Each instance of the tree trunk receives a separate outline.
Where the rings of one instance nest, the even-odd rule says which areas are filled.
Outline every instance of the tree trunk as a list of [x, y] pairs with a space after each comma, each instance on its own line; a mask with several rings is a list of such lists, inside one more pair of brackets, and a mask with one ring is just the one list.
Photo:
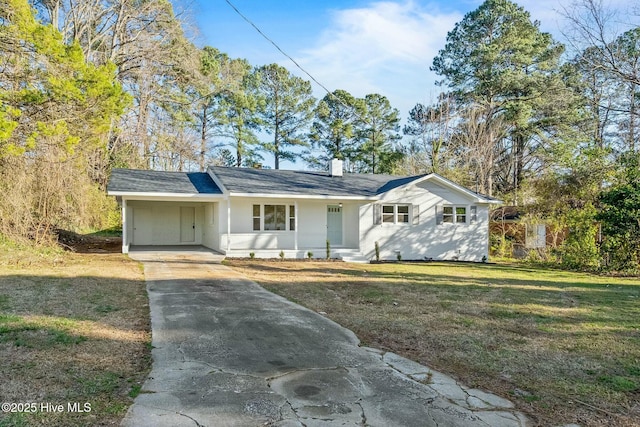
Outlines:
[[635, 152], [635, 113], [636, 115], [635, 96], [636, 84], [630, 83], [631, 88], [630, 99], [629, 124], [629, 131], [628, 140], [629, 148], [631, 152]]
[[[279, 124], [277, 120], [276, 119], [274, 134], [274, 166], [277, 171], [279, 168], [279, 156], [280, 158], [279, 151]], [[277, 109], [276, 112], [277, 114]]]
[[199, 159], [200, 163], [200, 172], [205, 172], [206, 152], [206, 144], [207, 122], [207, 106], [205, 105], [202, 112], [203, 114], [202, 125], [201, 130], [200, 153]]

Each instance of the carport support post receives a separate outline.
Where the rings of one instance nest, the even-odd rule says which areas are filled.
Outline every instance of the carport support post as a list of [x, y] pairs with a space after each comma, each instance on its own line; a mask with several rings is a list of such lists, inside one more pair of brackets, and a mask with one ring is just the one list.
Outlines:
[[231, 207], [230, 198], [227, 198], [227, 246], [226, 251], [228, 254], [231, 248], [230, 240], [231, 230]]
[[122, 253], [127, 255], [129, 248], [128, 242], [127, 227], [127, 200], [124, 198], [122, 198], [121, 208], [122, 212]]
[[298, 206], [297, 199], [294, 203], [294, 248], [297, 252], [298, 248]]

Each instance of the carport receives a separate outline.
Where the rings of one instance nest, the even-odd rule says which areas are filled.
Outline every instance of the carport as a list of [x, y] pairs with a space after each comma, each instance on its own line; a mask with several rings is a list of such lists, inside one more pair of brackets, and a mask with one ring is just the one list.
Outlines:
[[168, 172], [119, 169], [113, 173], [108, 189], [108, 194], [116, 197], [121, 207], [122, 217], [122, 253], [128, 253], [131, 246], [189, 246], [200, 245], [219, 251], [219, 233], [216, 226], [216, 204], [224, 199], [222, 192], [207, 173]]

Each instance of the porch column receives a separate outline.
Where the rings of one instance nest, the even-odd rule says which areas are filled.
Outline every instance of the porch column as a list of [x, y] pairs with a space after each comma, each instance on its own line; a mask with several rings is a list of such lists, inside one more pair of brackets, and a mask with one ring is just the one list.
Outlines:
[[294, 203], [294, 249], [298, 251], [298, 204], [297, 199]]
[[121, 208], [122, 216], [122, 253], [127, 254], [129, 250], [127, 227], [127, 200], [124, 198], [122, 198]]
[[231, 247], [230, 237], [231, 233], [231, 213], [230, 198], [228, 198], [227, 201], [227, 241], [226, 250], [227, 254], [230, 251]]

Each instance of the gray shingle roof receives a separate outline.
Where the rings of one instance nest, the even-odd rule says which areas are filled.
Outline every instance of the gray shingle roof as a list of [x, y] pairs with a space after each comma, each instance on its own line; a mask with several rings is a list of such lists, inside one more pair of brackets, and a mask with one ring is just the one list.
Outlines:
[[[224, 187], [232, 193], [284, 195], [297, 195], [339, 197], [373, 197], [426, 176], [420, 175], [407, 177], [373, 174], [345, 174], [341, 177], [333, 177], [324, 172], [238, 168], [211, 166], [210, 170]], [[188, 172], [172, 172], [125, 169], [113, 169], [107, 189], [110, 192], [154, 193], [194, 194], [221, 195], [222, 191], [211, 178], [208, 173]], [[474, 195], [488, 203], [501, 201], [479, 194]], [[471, 190], [465, 190], [472, 194]]]
[[377, 195], [408, 183], [423, 176], [401, 177], [388, 175], [370, 174], [345, 174], [341, 177], [333, 177], [325, 172], [258, 169], [223, 167], [213, 166], [209, 168], [224, 187], [232, 193], [287, 194], [323, 196], [361, 196], [368, 197]]
[[125, 169], [114, 169], [107, 187], [107, 191], [124, 192], [174, 193], [187, 194], [223, 194], [207, 173], [189, 172], [172, 172]]

